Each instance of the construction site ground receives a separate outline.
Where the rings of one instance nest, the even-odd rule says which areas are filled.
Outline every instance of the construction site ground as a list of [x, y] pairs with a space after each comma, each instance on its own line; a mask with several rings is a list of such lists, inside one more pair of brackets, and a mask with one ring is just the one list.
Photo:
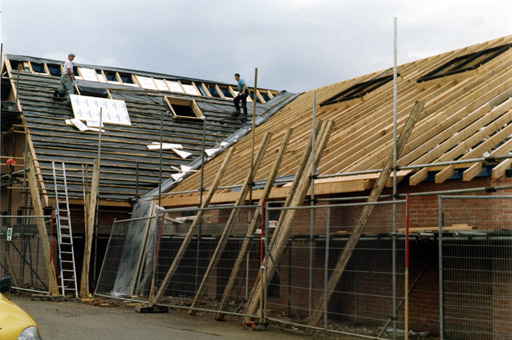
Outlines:
[[238, 339], [250, 340], [263, 339], [267, 340], [334, 339], [355, 339], [350, 337], [334, 337], [323, 334], [306, 335], [302, 332], [284, 329], [271, 325], [266, 331], [245, 330], [242, 326], [239, 318], [230, 318], [223, 322], [215, 321], [213, 314], [204, 314], [193, 316], [188, 315], [185, 310], [171, 310], [167, 313], [157, 314], [144, 314], [136, 313], [133, 304], [111, 303], [105, 302], [89, 304], [76, 301], [55, 302], [51, 301], [33, 301], [29, 296], [19, 296], [11, 295], [11, 300], [20, 306], [34, 318], [40, 327], [43, 339], [64, 340], [74, 340], [93, 339], [97, 340], [110, 339], [136, 340], [145, 339], [207, 340]]

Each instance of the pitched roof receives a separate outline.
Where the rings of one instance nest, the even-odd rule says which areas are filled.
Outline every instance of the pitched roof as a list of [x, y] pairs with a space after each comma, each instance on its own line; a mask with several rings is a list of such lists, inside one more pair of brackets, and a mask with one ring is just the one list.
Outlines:
[[[184, 160], [172, 150], [164, 150], [162, 160], [162, 179], [170, 178], [174, 168], [190, 164], [202, 154], [203, 119], [177, 119], [168, 113], [170, 109], [165, 100], [166, 96], [194, 100], [205, 118], [205, 148], [213, 148], [231, 135], [248, 127], [233, 116], [234, 110], [232, 99], [214, 96], [204, 89], [209, 86], [232, 93], [231, 85], [218, 82], [124, 69], [75, 64], [79, 68], [92, 69], [99, 74], [116, 73], [116, 77], [123, 75], [127, 81], [135, 81], [135, 84], [124, 84], [118, 81], [108, 82], [76, 80], [80, 93], [95, 96], [104, 96], [125, 102], [131, 123], [130, 126], [106, 124], [101, 137], [101, 169], [100, 198], [104, 200], [128, 202], [128, 198], [135, 196], [136, 189], [141, 196], [159, 185], [160, 149], [148, 150], [147, 145], [160, 142], [160, 119], [163, 118], [163, 142], [181, 144], [184, 151], [192, 154]], [[98, 132], [90, 131], [81, 132], [71, 125], [66, 124], [66, 119], [75, 118], [70, 104], [53, 99], [53, 91], [59, 87], [58, 71], [62, 62], [53, 60], [21, 56], [7, 55], [5, 62], [13, 88], [17, 90], [24, 120], [29, 131], [30, 143], [36, 160], [39, 164], [48, 196], [53, 197], [52, 161], [66, 162], [69, 192], [71, 199], [82, 200], [82, 164], [92, 165], [93, 160], [98, 156]], [[202, 89], [196, 95], [146, 88], [136, 83], [141, 78], [172, 81]], [[262, 116], [287, 102], [294, 95], [273, 90], [261, 90], [262, 97], [257, 104], [257, 114]]]
[[[425, 103], [424, 109], [405, 147], [404, 155], [397, 161], [400, 166], [469, 159], [477, 157], [507, 155], [512, 151], [512, 109], [512, 36], [508, 36], [398, 66], [397, 95], [397, 128], [399, 133], [417, 100]], [[393, 73], [391, 68], [316, 89], [316, 120], [334, 120], [335, 126], [328, 143], [318, 170], [319, 175], [358, 172], [381, 168], [392, 151], [393, 129], [393, 83], [389, 78]], [[266, 179], [283, 134], [288, 127], [293, 128], [293, 135], [279, 171], [279, 176], [293, 175], [299, 163], [303, 150], [311, 136], [313, 101], [313, 90], [303, 94], [275, 114], [255, 131], [256, 148], [267, 130], [274, 135], [266, 152], [266, 156], [255, 177], [256, 181]], [[435, 183], [442, 183], [455, 174], [467, 182], [482, 172], [481, 163], [468, 162], [454, 166], [429, 166], [414, 170], [400, 171], [400, 179], [406, 179], [410, 185], [416, 185], [426, 179], [429, 174], [435, 174]], [[363, 191], [371, 187], [378, 174], [365, 174], [316, 180], [315, 193], [323, 194]], [[236, 151], [220, 185], [225, 187], [241, 184], [248, 171], [252, 140], [249, 135], [235, 144]], [[194, 204], [198, 202], [197, 193], [191, 193], [168, 195], [163, 205], [179, 205]], [[194, 174], [175, 187], [173, 191], [180, 192], [197, 190], [199, 186], [199, 174]], [[205, 168], [204, 181], [206, 188], [210, 184], [222, 161], [222, 157], [211, 162]], [[227, 188], [219, 191], [212, 202], [234, 201], [238, 194]], [[494, 161], [492, 175], [494, 179], [503, 176], [504, 169], [510, 166], [510, 160]], [[287, 187], [273, 189], [270, 197], [284, 197], [287, 192]], [[417, 81], [426, 74], [430, 78]]]

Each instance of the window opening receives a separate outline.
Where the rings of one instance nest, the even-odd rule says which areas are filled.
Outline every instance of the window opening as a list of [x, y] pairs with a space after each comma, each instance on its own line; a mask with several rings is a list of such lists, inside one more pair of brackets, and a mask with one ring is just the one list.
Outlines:
[[384, 85], [393, 79], [393, 75], [381, 77], [367, 81], [356, 84], [321, 103], [320, 106], [323, 106], [341, 102], [346, 101], [357, 98], [361, 98], [371, 92]]
[[127, 73], [119, 73], [119, 75], [124, 85], [125, 84], [134, 84], [132, 77], [132, 75]]
[[203, 96], [207, 96], [206, 92], [204, 90], [200, 84], [198, 87], [197, 85], [197, 88], [201, 94]]
[[115, 72], [108, 71], [104, 71], [107, 81], [112, 82], [118, 82]]
[[512, 44], [506, 44], [508, 45], [503, 45], [477, 52], [454, 58], [437, 68], [421, 77], [417, 81], [418, 83], [448, 76], [469, 71], [476, 69], [486, 63], [512, 48]]
[[233, 98], [233, 96], [227, 87], [219, 86], [220, 89], [226, 98]]
[[212, 96], [213, 97], [219, 98], [221, 97], [219, 93], [217, 91], [214, 85], [210, 84], [205, 84], [208, 90]]
[[97, 77], [99, 81], [100, 82], [105, 83], [107, 82], [105, 77], [101, 70], [96, 70]]
[[61, 65], [59, 64], [47, 64], [48, 69], [50, 74], [53, 76], [60, 76], [61, 74]]
[[40, 63], [31, 62], [32, 70], [36, 73], [41, 73], [46, 74], [45, 67], [44, 69], [44, 64]]
[[190, 99], [171, 97], [166, 96], [165, 99], [166, 102], [169, 107], [174, 118], [197, 119], [204, 119], [204, 115], [202, 113], [200, 109], [194, 100]]

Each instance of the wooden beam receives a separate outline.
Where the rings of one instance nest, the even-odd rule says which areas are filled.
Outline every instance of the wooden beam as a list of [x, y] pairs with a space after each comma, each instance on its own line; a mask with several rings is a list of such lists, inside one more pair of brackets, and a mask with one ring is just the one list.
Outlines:
[[45, 186], [44, 181], [37, 158], [37, 154], [36, 154], [34, 145], [33, 144], [25, 117], [22, 114], [21, 118], [22, 118], [23, 125], [25, 129], [25, 138], [27, 138], [27, 145], [30, 152], [28, 153], [33, 161], [33, 164], [35, 169], [34, 174], [38, 179], [41, 186], [41, 193], [45, 202], [45, 205], [48, 206], [48, 201], [49, 201], [47, 192]]
[[445, 181], [451, 177], [454, 173], [455, 168], [454, 165], [449, 165], [435, 175], [435, 183], [438, 184], [444, 183]]
[[229, 162], [234, 152], [235, 147], [231, 147], [227, 153], [221, 166], [211, 186], [211, 190], [209, 190], [207, 196], [201, 206], [201, 210], [199, 210], [186, 235], [176, 255], [173, 260], [169, 269], [165, 276], [155, 297], [148, 303], [152, 306], [156, 304], [165, 291], [169, 283], [176, 271], [185, 253], [198, 225], [202, 219], [203, 213], [202, 209], [208, 206], [226, 169]]
[[[47, 233], [46, 225], [43, 219], [37, 217], [36, 221], [44, 257], [48, 273], [49, 283], [49, 292], [50, 296], [55, 296], [59, 295], [58, 287], [55, 269], [51, 255], [51, 250], [49, 245], [49, 241]], [[43, 216], [44, 214], [40, 198], [40, 193], [37, 184], [32, 156], [27, 154], [28, 170], [27, 175], [33, 208], [34, 210], [34, 215]]]
[[512, 159], [505, 159], [492, 169], [492, 178], [495, 179], [502, 178], [505, 173], [505, 172], [512, 164]]
[[96, 213], [96, 207], [99, 185], [98, 159], [95, 159], [93, 165], [93, 171], [90, 194], [89, 197], [87, 211], [88, 211], [85, 226], [85, 239], [83, 260], [81, 280], [80, 291], [80, 297], [89, 297], [89, 273], [91, 254], [93, 237], [94, 225]]
[[[308, 325], [312, 326], [316, 326], [319, 322], [323, 314], [325, 305], [330, 299], [342, 275], [369, 218], [375, 205], [370, 204], [364, 206], [356, 226], [349, 238], [335, 266], [329, 279], [327, 290], [326, 299], [324, 300], [325, 294], [322, 295], [317, 306], [309, 318]], [[410, 115], [398, 139], [396, 148], [397, 156], [400, 156], [406, 143], [423, 108], [424, 103], [418, 101], [414, 106]], [[393, 169], [393, 152], [392, 152], [385, 165], [381, 174], [368, 199], [369, 204], [377, 201]]]
[[230, 235], [237, 217], [240, 210], [235, 208], [243, 205], [252, 186], [253, 180], [260, 165], [272, 136], [271, 132], [266, 132], [253, 163], [249, 168], [249, 171], [244, 182], [238, 198], [234, 205], [234, 207], [231, 211], [222, 234], [219, 239], [217, 246], [212, 256], [209, 264], [203, 276], [202, 280], [190, 307], [189, 314], [195, 315], [194, 309], [203, 293], [212, 271], [216, 268], [224, 250], [228, 242], [229, 235]]
[[409, 178], [409, 184], [410, 186], [414, 186], [420, 183], [428, 177], [428, 168], [423, 168], [417, 172]]
[[466, 170], [463, 173], [463, 181], [470, 181], [475, 177], [482, 172], [483, 166], [481, 162], [474, 164]]
[[[218, 311], [216, 315], [216, 320], [223, 320], [224, 316], [221, 312], [223, 311], [231, 292], [238, 274], [240, 267], [244, 258], [252, 236], [255, 231], [260, 215], [260, 209], [256, 208], [253, 213], [251, 221], [247, 229], [246, 235], [243, 242], [232, 270], [224, 291], [223, 296], [219, 304]], [[267, 178], [267, 182], [259, 201], [258, 205], [263, 208], [268, 198], [279, 169], [279, 166], [284, 155], [293, 129], [288, 129], [278, 150], [278, 154]]]
[[[311, 183], [312, 167], [310, 165], [314, 154], [315, 163], [314, 168], [318, 167], [328, 140], [334, 125], [334, 121], [321, 121], [320, 133], [316, 137], [316, 149], [308, 155], [310, 156], [305, 158], [304, 166], [301, 176], [298, 176], [297, 189], [290, 201], [289, 207], [297, 207], [301, 206], [305, 198]], [[269, 261], [266, 268], [266, 284], [269, 284], [276, 270], [277, 264], [286, 247], [287, 242], [296, 218], [298, 212], [297, 208], [283, 211], [278, 222], [277, 233], [273, 237], [270, 243], [270, 250], [271, 257], [276, 263]], [[264, 290], [262, 280], [257, 280], [252, 292], [250, 299], [246, 307], [246, 314], [255, 315], [257, 309]]]

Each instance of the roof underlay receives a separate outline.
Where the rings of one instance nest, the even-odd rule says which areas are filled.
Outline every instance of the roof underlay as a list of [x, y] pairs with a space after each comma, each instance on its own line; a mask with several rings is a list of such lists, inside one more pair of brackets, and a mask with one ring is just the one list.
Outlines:
[[[199, 95], [191, 95], [146, 89], [139, 86], [77, 80], [77, 88], [89, 95], [107, 95], [111, 99], [124, 100], [132, 125], [105, 124], [101, 138], [100, 197], [102, 204], [127, 206], [136, 193], [141, 196], [159, 186], [160, 149], [148, 150], [148, 145], [160, 142], [160, 119], [163, 118], [163, 143], [181, 144], [184, 151], [192, 154], [184, 159], [171, 150], [162, 150], [162, 182], [171, 177], [180, 166], [186, 166], [200, 158], [203, 146], [203, 119], [193, 119], [173, 118], [164, 98], [171, 95], [178, 98], [193, 99], [205, 117], [205, 148], [213, 148], [232, 135], [249, 128], [249, 123], [241, 123], [234, 115], [233, 99]], [[88, 165], [92, 169], [93, 160], [98, 157], [98, 131], [80, 131], [72, 125], [66, 124], [66, 120], [72, 119], [74, 114], [70, 104], [53, 99], [53, 93], [61, 84], [58, 76], [14, 68], [9, 70], [9, 80], [3, 77], [2, 81], [10, 81], [17, 91], [22, 110], [23, 118], [30, 135], [29, 145], [40, 168], [44, 187], [49, 197], [53, 197], [52, 161], [66, 163], [68, 187], [71, 202], [81, 203], [83, 195], [83, 180], [82, 165]], [[285, 92], [274, 91], [271, 99], [257, 103], [257, 115], [262, 117], [288, 102], [295, 95]], [[121, 71], [144, 76], [197, 82], [198, 87], [207, 81], [123, 69]], [[54, 62], [45, 59], [8, 55], [6, 61], [22, 62], [31, 61], [39, 63]], [[18, 124], [18, 130], [24, 130], [24, 125]]]
[[[397, 95], [397, 129], [399, 135], [416, 101], [424, 102], [425, 106], [398, 162], [399, 166], [426, 164], [449, 161], [508, 155], [512, 149], [512, 54], [511, 48], [481, 66], [477, 65], [468, 71], [437, 77], [431, 80], [418, 82], [419, 78], [455, 58], [512, 43], [512, 35], [502, 38], [398, 66]], [[393, 129], [393, 82], [389, 81], [374, 90], [359, 97], [322, 106], [317, 105], [358, 84], [392, 75], [392, 68], [316, 89], [316, 120], [334, 120], [335, 124], [318, 170], [318, 175], [349, 173], [381, 168], [392, 151]], [[278, 147], [287, 128], [293, 128], [293, 134], [279, 170], [278, 176], [293, 175], [299, 164], [303, 151], [311, 136], [313, 101], [313, 90], [303, 94], [275, 114], [255, 131], [256, 151], [265, 132], [271, 132], [273, 136], [262, 163], [255, 176], [255, 181], [265, 180], [272, 166]], [[417, 185], [433, 174], [436, 183], [442, 183], [452, 177], [455, 172], [462, 172], [462, 181], [469, 181], [482, 173], [482, 163], [467, 163], [454, 166], [432, 166], [398, 172], [398, 179], [411, 186]], [[371, 188], [379, 173], [317, 179], [315, 183], [315, 195], [360, 192]], [[225, 187], [242, 184], [249, 170], [253, 136], [247, 136], [235, 145], [235, 152], [219, 185]], [[200, 187], [200, 177], [197, 173], [185, 179], [170, 191], [183, 192], [169, 195], [161, 202], [165, 206], [193, 205], [199, 202], [198, 193], [193, 191]], [[226, 154], [206, 164], [204, 171], [205, 188], [209, 188]], [[238, 196], [238, 191], [229, 188], [218, 190], [211, 203], [234, 202]], [[507, 159], [485, 163], [492, 168], [492, 178], [502, 177], [506, 168], [510, 167], [511, 161]], [[290, 186], [284, 185], [271, 190], [270, 198], [285, 198]], [[261, 190], [253, 190], [253, 199], [258, 199]]]

